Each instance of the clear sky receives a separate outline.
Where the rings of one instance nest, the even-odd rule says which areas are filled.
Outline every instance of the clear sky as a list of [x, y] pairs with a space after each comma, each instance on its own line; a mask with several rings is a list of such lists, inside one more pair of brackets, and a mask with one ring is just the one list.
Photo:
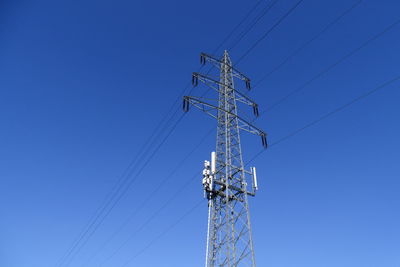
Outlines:
[[[199, 52], [212, 53], [257, 1], [218, 0], [190, 1], [185, 0], [159, 1], [98, 1], [2, 0], [0, 7], [0, 267], [104, 266], [175, 267], [204, 266], [207, 214], [206, 200], [202, 200], [201, 171], [203, 162], [215, 148], [215, 132], [205, 137], [216, 122], [194, 108], [181, 119], [181, 100], [173, 104], [190, 82], [192, 72], [199, 70]], [[283, 65], [261, 82], [250, 94], [259, 103], [261, 111], [274, 106], [254, 123], [267, 131], [269, 142], [273, 143], [292, 133], [296, 133], [258, 156], [252, 164], [258, 168], [260, 191], [250, 201], [257, 264], [262, 267], [400, 267], [400, 167], [399, 80], [298, 133], [300, 128], [399, 75], [400, 24], [395, 24], [400, 18], [400, 1], [344, 0], [333, 1], [305, 0], [244, 58], [237, 67], [255, 82], [274, 69], [297, 49], [302, 48]], [[260, 4], [250, 16], [214, 54], [219, 57], [227, 48], [234, 63], [298, 1], [281, 0], [237, 43], [238, 36], [272, 0]], [[63, 258], [101, 206], [120, 177], [129, 177], [131, 185], [86, 241], [73, 250], [68, 259]], [[261, 149], [260, 138], [243, 133], [243, 149], [246, 162]], [[129, 174], [122, 176], [143, 145], [148, 144], [148, 154], [141, 155]], [[161, 121], [173, 114], [171, 121], [157, 134], [154, 143], [147, 141]], [[341, 14], [360, 1], [354, 8], [307, 45], [302, 47]], [[277, 105], [277, 101], [298, 88], [303, 88]], [[191, 94], [200, 95], [207, 89], [197, 86]], [[378, 37], [390, 25], [394, 25]]]

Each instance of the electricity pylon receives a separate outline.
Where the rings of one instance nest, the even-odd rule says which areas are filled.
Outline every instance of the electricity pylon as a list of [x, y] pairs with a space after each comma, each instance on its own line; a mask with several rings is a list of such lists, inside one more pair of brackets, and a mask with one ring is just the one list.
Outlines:
[[[199, 81], [218, 92], [218, 99], [215, 99], [216, 104], [210, 103], [202, 98], [189, 96], [184, 96], [183, 108], [186, 113], [191, 104], [217, 119], [217, 131], [216, 152], [211, 152], [211, 161], [205, 161], [205, 168], [203, 172], [203, 183], [205, 195], [207, 198], [209, 207], [206, 261], [206, 267], [221, 267], [256, 266], [253, 245], [248, 202], [248, 196], [254, 196], [258, 188], [255, 167], [245, 170], [243, 162], [240, 138], [240, 129], [261, 136], [263, 146], [267, 148], [266, 136], [265, 132], [248, 122], [238, 115], [237, 101], [253, 108], [254, 115], [258, 117], [258, 105], [246, 95], [235, 89], [234, 84], [234, 77], [244, 81], [247, 89], [250, 90], [250, 79], [234, 68], [226, 50], [221, 60], [203, 53], [199, 56], [202, 64], [209, 62], [219, 69], [220, 73], [219, 81], [199, 73], [193, 73], [192, 80], [193, 85], [197, 86]], [[250, 191], [247, 181], [248, 176], [252, 177]]]

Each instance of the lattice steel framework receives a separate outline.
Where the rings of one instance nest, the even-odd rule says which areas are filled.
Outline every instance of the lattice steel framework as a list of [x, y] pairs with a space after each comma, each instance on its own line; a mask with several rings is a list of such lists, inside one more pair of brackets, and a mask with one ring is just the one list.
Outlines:
[[[261, 130], [242, 118], [238, 115], [237, 101], [251, 106], [255, 115], [258, 116], [258, 105], [244, 94], [234, 88], [234, 77], [244, 81], [247, 89], [250, 90], [250, 79], [234, 68], [226, 50], [221, 60], [203, 53], [199, 56], [202, 64], [209, 62], [218, 68], [220, 73], [219, 81], [199, 73], [193, 73], [192, 80], [193, 85], [198, 86], [198, 80], [218, 92], [217, 104], [206, 102], [203, 98], [188, 96], [184, 96], [183, 111], [188, 111], [191, 104], [217, 119], [217, 134], [215, 167], [211, 168], [207, 160], [205, 166], [203, 184], [209, 207], [208, 230], [206, 261], [206, 267], [221, 267], [256, 266], [252, 238], [248, 200], [248, 196], [254, 196], [257, 189], [257, 183], [255, 175], [255, 168], [250, 168], [250, 171], [245, 170], [242, 156], [240, 136], [240, 129], [261, 136], [263, 146], [267, 148], [266, 134]], [[247, 176], [253, 176], [251, 190], [249, 188], [247, 181]]]

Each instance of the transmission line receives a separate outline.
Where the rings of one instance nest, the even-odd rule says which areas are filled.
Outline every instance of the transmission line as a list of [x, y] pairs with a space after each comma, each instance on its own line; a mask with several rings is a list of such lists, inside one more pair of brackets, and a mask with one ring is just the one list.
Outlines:
[[286, 100], [291, 96], [297, 93], [302, 90], [314, 81], [322, 76], [347, 59], [349, 58], [372, 42], [376, 40], [392, 29], [400, 23], [400, 19], [399, 19], [385, 28], [384, 29], [367, 40], [359, 46], [348, 53], [335, 62], [324, 69], [316, 75], [299, 87], [293, 90], [279, 100], [273, 104], [268, 108], [260, 113], [261, 114], [271, 110]]
[[338, 22], [345, 16], [349, 14], [349, 13], [363, 2], [363, 0], [360, 0], [356, 2], [342, 13], [333, 20], [314, 36], [293, 52], [289, 55], [279, 64], [270, 71], [263, 75], [263, 77], [256, 82], [253, 86], [253, 90], [255, 88], [263, 81], [278, 70], [283, 66], [292, 58], [298, 54], [305, 48], [327, 31], [334, 25]]
[[[122, 225], [118, 227], [100, 247], [90, 258], [83, 266], [84, 266], [100, 252], [109, 243], [120, 233], [137, 214], [140, 210], [146, 206], [146, 205], [153, 197], [174, 175], [183, 165], [184, 162], [203, 144], [207, 137], [211, 134], [213, 129], [211, 129], [201, 140], [177, 165], [169, 175], [165, 177], [151, 193], [149, 193], [147, 197], [139, 204], [138, 208], [133, 211], [128, 218], [124, 221]], [[183, 189], [174, 195], [173, 199], [178, 195]], [[170, 203], [172, 201], [167, 199], [166, 203]], [[154, 219], [154, 215], [152, 215], [151, 218]]]
[[[363, 99], [381, 90], [399, 80], [400, 80], [400, 75], [395, 77], [370, 90], [354, 98], [348, 102], [344, 104], [337, 107], [331, 111], [323, 115], [307, 124], [303, 126], [283, 137], [272, 143], [271, 143], [270, 147], [275, 146], [279, 144], [300, 133], [306, 129], [311, 127], [330, 117], [343, 110]], [[247, 165], [252, 162], [265, 151], [260, 151], [245, 164]]]
[[176, 221], [172, 224], [170, 225], [163, 231], [153, 239], [144, 247], [137, 253], [132, 257], [124, 264], [120, 267], [125, 267], [149, 248], [156, 242], [160, 239], [167, 233], [170, 231], [177, 225], [181, 222], [189, 215], [195, 210], [202, 204], [203, 204], [203, 200], [200, 201], [185, 213]]
[[[73, 252], [90, 230], [90, 229], [96, 222], [112, 200], [113, 200], [120, 191], [127, 181], [132, 171], [132, 167], [137, 164], [139, 159], [144, 157], [139, 157], [149, 148], [149, 144], [153, 144], [155, 135], [159, 130], [163, 124], [164, 120], [169, 116], [169, 111], [159, 123], [156, 128], [148, 139], [141, 147], [135, 157], [128, 165], [128, 166], [118, 180], [103, 202], [96, 211], [93, 216], [89, 221], [87, 225], [74, 242], [66, 254], [62, 257], [57, 265], [60, 266], [71, 256]], [[164, 126], [162, 132], [163, 132], [170, 121], [172, 117], [168, 121]]]
[[279, 0], [274, 0], [276, 1], [273, 1], [262, 10], [257, 18], [254, 19], [253, 23], [248, 26], [240, 35], [229, 49], [229, 50], [233, 50], [237, 45], [253, 28], [268, 12], [272, 9]]
[[263, 40], [268, 36], [270, 32], [271, 32], [278, 26], [295, 10], [304, 0], [299, 0], [296, 4], [287, 11], [274, 25], [270, 28], [253, 44], [237, 61], [236, 65], [238, 65], [254, 48]]
[[196, 181], [195, 178], [199, 176], [199, 172], [193, 176], [182, 186], [168, 199], [164, 202], [162, 206], [157, 210], [139, 227], [132, 233], [128, 235], [128, 236], [122, 244], [115, 249], [111, 255], [104, 260], [101, 264], [102, 265], [107, 262], [111, 259], [124, 247], [141, 231], [157, 217], [172, 201], [181, 196], [181, 194], [189, 185], [195, 181]]
[[134, 178], [130, 180], [128, 178], [127, 183], [125, 187], [120, 190], [124, 190], [118, 195], [119, 192], [113, 196], [109, 203], [101, 209], [101, 211], [95, 219], [86, 230], [79, 240], [79, 242], [74, 247], [72, 251], [76, 251], [74, 254], [70, 253], [68, 257], [66, 257], [60, 265], [65, 264], [68, 266], [71, 261], [73, 260], [74, 256], [78, 254], [102, 223], [105, 219], [111, 212], [133, 183], [140, 174], [148, 164], [151, 160], [175, 129], [180, 121], [184, 118], [184, 113], [176, 122], [161, 142], [156, 148], [150, 156], [145, 162], [139, 170]]
[[247, 19], [253, 12], [264, 0], [259, 0], [249, 11], [246, 15], [232, 30], [223, 40], [217, 47], [213, 52], [213, 54], [217, 53], [217, 52], [221, 47], [237, 30]]

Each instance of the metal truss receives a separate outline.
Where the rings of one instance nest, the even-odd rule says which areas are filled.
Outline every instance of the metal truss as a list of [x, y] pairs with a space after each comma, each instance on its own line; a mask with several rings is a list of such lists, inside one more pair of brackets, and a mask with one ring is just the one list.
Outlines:
[[[234, 68], [227, 51], [225, 51], [222, 59], [217, 59], [204, 53], [200, 54], [200, 62], [204, 64], [209, 62], [219, 69], [220, 74], [218, 80], [199, 73], [192, 73], [192, 85], [197, 86], [199, 81], [218, 92], [217, 104], [210, 104], [206, 99], [192, 96], [183, 96], [183, 108], [186, 113], [191, 105], [203, 111], [217, 120], [217, 133], [216, 150], [214, 162], [214, 166], [210, 168], [210, 162], [206, 161], [203, 173], [203, 185], [208, 201], [209, 210], [206, 267], [223, 267], [256, 266], [252, 238], [248, 200], [248, 196], [255, 196], [257, 185], [255, 167], [248, 171], [244, 169], [240, 137], [240, 129], [261, 136], [263, 146], [267, 148], [266, 133], [257, 127], [242, 118], [238, 114], [237, 101], [253, 108], [254, 115], [258, 117], [258, 105], [244, 94], [234, 88], [234, 77], [244, 81], [248, 90], [250, 90], [250, 79]], [[250, 174], [253, 178], [251, 191], [248, 187], [247, 178]]]

